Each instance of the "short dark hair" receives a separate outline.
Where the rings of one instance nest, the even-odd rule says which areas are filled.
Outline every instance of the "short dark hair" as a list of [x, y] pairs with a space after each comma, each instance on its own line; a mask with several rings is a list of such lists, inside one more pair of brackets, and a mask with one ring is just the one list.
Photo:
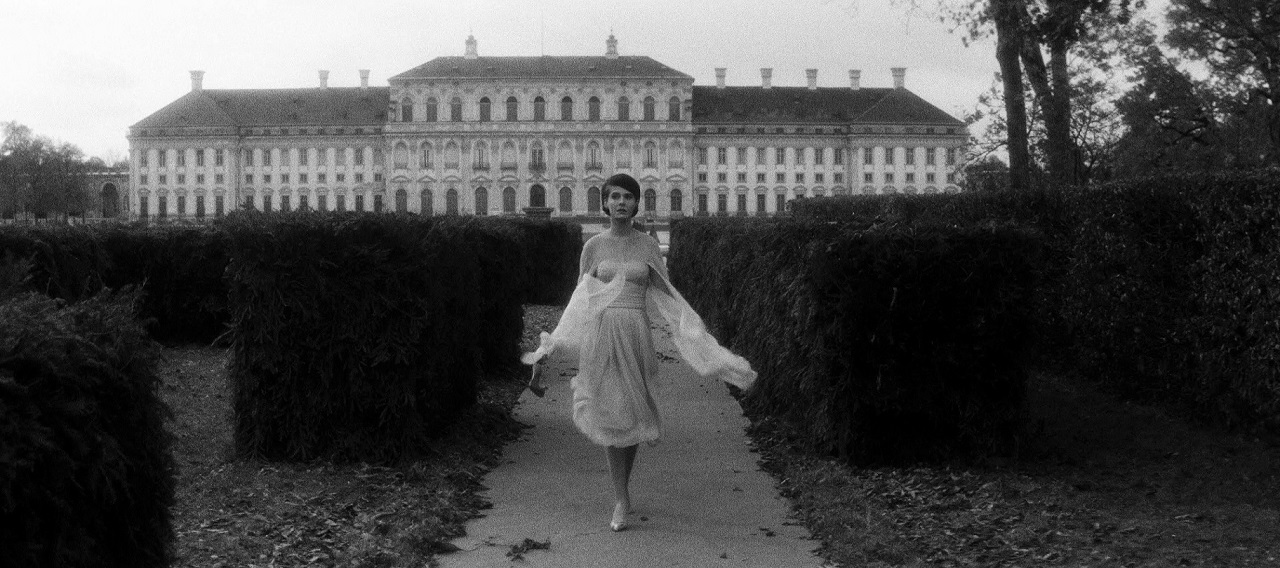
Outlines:
[[[617, 173], [608, 178], [602, 186], [601, 205], [601, 209], [607, 215], [611, 213], [608, 210], [607, 203], [608, 187], [613, 186], [630, 192], [636, 199], [638, 204], [641, 198], [641, 191], [638, 181], [631, 176], [625, 173]], [[639, 206], [635, 212], [638, 213]]]

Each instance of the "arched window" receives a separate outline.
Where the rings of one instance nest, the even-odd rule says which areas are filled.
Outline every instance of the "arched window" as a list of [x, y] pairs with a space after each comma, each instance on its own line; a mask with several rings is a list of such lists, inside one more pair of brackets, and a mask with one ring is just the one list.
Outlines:
[[599, 188], [593, 186], [588, 189], [588, 208], [587, 212], [589, 215], [602, 214]]
[[594, 141], [588, 142], [587, 151], [586, 169], [601, 169], [600, 154], [600, 145]]
[[491, 121], [491, 103], [489, 97], [482, 97], [479, 102], [479, 121]]
[[485, 170], [489, 169], [488, 150], [487, 145], [484, 141], [479, 141], [475, 144], [474, 151], [474, 163], [473, 168], [479, 170]]
[[655, 212], [657, 208], [656, 205], [656, 192], [651, 188], [644, 191], [644, 210], [648, 212]]
[[513, 187], [506, 187], [503, 191], [503, 210], [507, 213], [514, 213], [516, 210], [516, 193]]
[[571, 97], [567, 96], [562, 98], [560, 106], [561, 118], [562, 121], [569, 121], [573, 120], [573, 102]]
[[458, 215], [458, 194], [455, 188], [449, 188], [446, 194], [446, 214], [451, 215]]
[[462, 121], [462, 103], [461, 98], [454, 96], [450, 102], [450, 120], [454, 122], [458, 122]]
[[518, 100], [513, 96], [509, 96], [506, 100], [506, 121], [518, 121]]
[[488, 202], [487, 189], [483, 187], [480, 187], [475, 190], [474, 201], [474, 211], [476, 215], [484, 216], [488, 214]]
[[561, 187], [559, 195], [559, 209], [562, 214], [566, 214], [571, 213], [573, 208], [572, 191], [569, 187]]
[[403, 142], [397, 142], [394, 148], [393, 154], [394, 162], [394, 168], [399, 169], [408, 169], [408, 146]]
[[655, 121], [655, 101], [653, 97], [649, 96], [643, 100], [643, 121]]
[[437, 98], [431, 97], [427, 99], [425, 111], [425, 121], [430, 122], [436, 122], [438, 119], [438, 103]]
[[678, 140], [672, 140], [668, 154], [668, 165], [672, 168], [680, 168], [684, 167], [684, 153], [683, 144]]
[[119, 209], [119, 196], [116, 186], [112, 183], [105, 183], [101, 191], [102, 207], [102, 217], [107, 218], [111, 218], [117, 216]]
[[678, 212], [683, 210], [682, 199], [682, 192], [678, 189], [673, 189], [670, 194], [671, 208], [671, 212]]
[[588, 121], [600, 121], [600, 101], [598, 97], [592, 95], [588, 102]]
[[508, 141], [503, 144], [501, 156], [501, 169], [515, 169], [517, 164], [516, 155], [516, 148], [513, 142]]
[[574, 158], [571, 144], [566, 139], [565, 141], [561, 141], [557, 147], [556, 159], [558, 167], [562, 169], [572, 169], [574, 162]]
[[401, 120], [404, 122], [413, 122], [413, 103], [411, 98], [407, 97], [401, 101]]
[[618, 110], [617, 114], [618, 116], [617, 120], [622, 121], [630, 121], [629, 113], [630, 105], [628, 97], [623, 96], [618, 99]]
[[670, 121], [677, 121], [681, 120], [680, 101], [678, 97], [672, 96], [668, 102], [668, 112]]
[[530, 147], [530, 158], [529, 162], [531, 170], [545, 170], [546, 166], [544, 150], [540, 142], [534, 142]]
[[433, 167], [431, 145], [429, 142], [425, 142], [420, 146], [419, 157], [419, 168], [429, 169]]
[[657, 168], [657, 157], [656, 144], [651, 141], [644, 143], [644, 167], [649, 168]]
[[[403, 213], [407, 212], [407, 191], [403, 188], [399, 188], [395, 194], [395, 211], [398, 213]], [[305, 201], [301, 202], [304, 208], [306, 206], [305, 199], [305, 195], [301, 198]]]
[[544, 187], [539, 184], [535, 184], [530, 189], [530, 207], [546, 207], [546, 192]]
[[630, 168], [631, 158], [631, 151], [629, 143], [624, 140], [619, 143], [615, 151], [616, 165], [620, 168]]
[[542, 96], [537, 96], [534, 101], [534, 121], [545, 121], [546, 103]]
[[451, 141], [446, 144], [444, 160], [446, 169], [458, 169], [460, 160], [460, 149], [456, 142]]
[[426, 216], [433, 215], [434, 211], [433, 204], [433, 193], [428, 189], [423, 189], [420, 194], [420, 214]]

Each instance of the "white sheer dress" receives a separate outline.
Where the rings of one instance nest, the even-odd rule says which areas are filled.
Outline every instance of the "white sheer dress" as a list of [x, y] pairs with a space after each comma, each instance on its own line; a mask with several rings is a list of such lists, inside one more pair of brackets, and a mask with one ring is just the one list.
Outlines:
[[529, 364], [546, 354], [569, 352], [578, 355], [578, 375], [573, 378], [573, 418], [576, 426], [595, 444], [620, 447], [655, 441], [660, 437], [660, 418], [649, 388], [658, 368], [647, 309], [652, 307], [669, 323], [679, 354], [698, 374], [715, 377], [747, 390], [757, 376], [745, 360], [719, 345], [707, 332], [703, 322], [671, 284], [657, 242], [639, 231], [622, 238], [606, 232], [591, 238], [584, 246], [580, 264], [580, 280], [554, 332], [542, 334], [540, 348], [524, 357]]

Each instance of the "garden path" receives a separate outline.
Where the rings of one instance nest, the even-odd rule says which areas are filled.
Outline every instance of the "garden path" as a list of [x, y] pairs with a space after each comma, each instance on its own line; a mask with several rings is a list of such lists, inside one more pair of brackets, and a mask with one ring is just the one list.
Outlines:
[[678, 358], [668, 331], [660, 327], [655, 330], [655, 346], [661, 355], [660, 378], [652, 389], [663, 420], [663, 440], [655, 447], [641, 446], [632, 480], [633, 512], [629, 529], [614, 534], [608, 527], [613, 501], [604, 449], [590, 443], [572, 424], [569, 379], [576, 371], [571, 361], [550, 361], [546, 377], [550, 387], [543, 400], [526, 391], [514, 411], [516, 419], [531, 426], [520, 439], [504, 448], [503, 464], [486, 475], [484, 496], [494, 504], [485, 516], [467, 523], [466, 536], [452, 542], [462, 550], [438, 557], [443, 568], [508, 566], [613, 567], [691, 566], [820, 567], [823, 561], [813, 554], [818, 545], [805, 528], [788, 515], [788, 503], [778, 495], [771, 477], [757, 466], [758, 457], [749, 446], [741, 408], [721, 382], [699, 376]]

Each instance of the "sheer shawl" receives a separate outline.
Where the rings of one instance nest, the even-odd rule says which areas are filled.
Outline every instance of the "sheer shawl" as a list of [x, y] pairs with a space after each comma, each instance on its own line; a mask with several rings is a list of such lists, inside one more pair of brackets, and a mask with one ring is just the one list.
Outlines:
[[[650, 282], [646, 292], [646, 307], [653, 307], [670, 326], [674, 342], [682, 359], [702, 376], [711, 376], [745, 390], [751, 387], [758, 375], [746, 360], [720, 345], [708, 331], [702, 319], [672, 285], [657, 242], [643, 233], [637, 238], [604, 241], [605, 233], [591, 239], [585, 244], [580, 263], [579, 281], [555, 329], [550, 333], [542, 332], [540, 345], [535, 351], [525, 354], [521, 359], [529, 365], [543, 357], [562, 351], [575, 358], [594, 322], [608, 305], [621, 293], [624, 279], [619, 277], [607, 283], [594, 276], [596, 267], [604, 260], [643, 260], [650, 268]], [[651, 280], [656, 277], [665, 286], [659, 286]]]

